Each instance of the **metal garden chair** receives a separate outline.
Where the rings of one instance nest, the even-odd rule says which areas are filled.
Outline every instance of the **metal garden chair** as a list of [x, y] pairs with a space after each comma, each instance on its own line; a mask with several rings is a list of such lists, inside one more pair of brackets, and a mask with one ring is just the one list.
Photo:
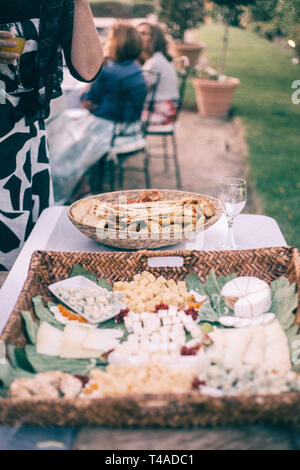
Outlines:
[[[179, 101], [174, 122], [170, 124], [152, 124], [148, 122], [145, 127], [145, 136], [160, 136], [162, 139], [164, 161], [165, 167], [165, 171], [168, 171], [169, 167], [168, 162], [172, 157], [175, 165], [176, 180], [178, 189], [182, 188], [181, 181], [180, 168], [178, 158], [176, 135], [176, 127], [178, 119], [182, 106], [184, 98], [187, 80], [190, 72], [190, 67], [189, 60], [185, 55], [174, 60], [179, 80]], [[171, 138], [173, 152], [171, 156], [168, 151], [168, 139]]]

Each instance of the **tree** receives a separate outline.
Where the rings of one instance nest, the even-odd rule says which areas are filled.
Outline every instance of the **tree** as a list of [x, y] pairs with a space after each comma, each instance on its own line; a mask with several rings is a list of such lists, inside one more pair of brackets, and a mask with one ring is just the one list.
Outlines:
[[195, 28], [204, 22], [205, 10], [205, 4], [204, 0], [160, 0], [159, 19], [166, 24], [169, 32], [173, 37], [173, 38], [184, 42], [185, 31]]
[[278, 0], [278, 3], [273, 15], [273, 20], [277, 23], [280, 28], [283, 35], [286, 36], [292, 35], [294, 30], [300, 23], [300, 4], [299, 0]]
[[223, 75], [224, 71], [229, 39], [229, 27], [232, 22], [232, 18], [235, 14], [237, 9], [241, 7], [255, 4], [255, 0], [214, 0], [214, 4], [221, 6], [220, 12], [221, 11], [222, 18], [224, 25], [224, 30], [222, 46], [220, 55], [219, 59], [218, 70], [218, 75]]
[[251, 15], [253, 21], [256, 21], [261, 22], [259, 21], [266, 22], [270, 21], [274, 18], [273, 17], [280, 0], [256, 0], [255, 4], [250, 6], [249, 8]]

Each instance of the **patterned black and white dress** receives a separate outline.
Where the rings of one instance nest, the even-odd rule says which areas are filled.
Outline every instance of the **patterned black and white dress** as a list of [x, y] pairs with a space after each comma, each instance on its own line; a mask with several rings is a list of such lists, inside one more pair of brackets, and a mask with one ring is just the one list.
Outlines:
[[[7, 22], [20, 23], [25, 34], [26, 40], [25, 48], [21, 57], [20, 68], [23, 85], [34, 90], [19, 97], [10, 94], [16, 87], [16, 74], [13, 66], [0, 63], [0, 156], [1, 160], [0, 169], [0, 270], [9, 270], [12, 266], [42, 211], [53, 203], [53, 190], [49, 162], [47, 138], [44, 120], [47, 114], [40, 104], [40, 97], [47, 88], [40, 85], [41, 68], [39, 60], [41, 56], [41, 13], [48, 8], [48, 12], [59, 11], [62, 18], [58, 21], [47, 21], [50, 28], [57, 24], [63, 24], [63, 30], [60, 38], [55, 38], [54, 49], [52, 43], [52, 49], [55, 57], [55, 48], [61, 46], [64, 52], [65, 59], [73, 76], [81, 81], [85, 81], [74, 69], [71, 62], [71, 49], [73, 25], [73, 0], [7, 0], [0, 0], [0, 18], [0, 25]], [[66, 15], [63, 9], [65, 5], [70, 11], [70, 15]], [[44, 21], [43, 28], [48, 24]]]
[[[15, 88], [15, 73], [13, 67], [0, 63], [0, 72], [1, 88], [6, 90], [5, 103], [0, 105], [0, 153], [1, 157], [0, 176], [0, 270], [10, 269], [25, 241], [28, 237], [38, 217], [42, 211], [53, 203], [53, 194], [50, 174], [48, 153], [45, 126], [43, 120], [28, 122], [25, 116], [15, 122], [14, 107], [16, 110], [21, 99], [8, 93]], [[21, 65], [24, 75], [31, 73], [29, 64], [34, 62], [34, 56], [38, 51], [39, 19], [23, 21], [22, 26], [26, 36], [26, 42]]]

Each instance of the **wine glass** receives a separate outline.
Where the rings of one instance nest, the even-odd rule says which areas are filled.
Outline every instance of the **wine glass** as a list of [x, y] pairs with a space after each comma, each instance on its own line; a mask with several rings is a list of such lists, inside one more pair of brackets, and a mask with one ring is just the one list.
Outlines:
[[218, 198], [220, 206], [227, 219], [228, 225], [228, 231], [227, 242], [220, 245], [216, 248], [225, 250], [240, 249], [240, 246], [234, 243], [233, 232], [233, 225], [236, 217], [244, 208], [246, 204], [247, 198], [247, 192], [246, 181], [241, 178], [225, 178], [221, 180], [218, 191]]
[[[7, 23], [3, 24], [0, 24], [0, 31], [9, 31], [13, 34], [14, 38], [9, 38], [7, 39], [16, 42], [16, 46], [14, 47], [1, 46], [0, 49], [6, 52], [17, 53], [21, 57], [25, 47], [26, 42], [26, 38], [23, 30], [21, 24], [13, 23]], [[15, 69], [17, 81], [17, 88], [9, 94], [13, 95], [18, 95], [22, 93], [28, 92], [33, 90], [33, 88], [25, 88], [22, 83], [20, 71], [20, 60], [16, 59], [13, 65]]]

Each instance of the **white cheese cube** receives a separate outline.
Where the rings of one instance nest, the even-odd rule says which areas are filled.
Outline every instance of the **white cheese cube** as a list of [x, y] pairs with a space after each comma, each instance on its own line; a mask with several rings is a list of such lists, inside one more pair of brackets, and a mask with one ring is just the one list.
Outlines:
[[174, 325], [173, 326], [172, 331], [176, 332], [180, 334], [185, 334], [183, 325], [179, 324], [178, 325], [176, 324]]
[[187, 317], [187, 316], [183, 310], [181, 310], [177, 312], [177, 316], [180, 320], [184, 321]]
[[149, 348], [149, 352], [151, 352], [151, 353], [159, 351], [160, 345], [157, 341], [157, 343], [155, 342], [151, 342]]
[[181, 322], [180, 318], [176, 316], [176, 317], [173, 318], [173, 324], [181, 324]]
[[176, 336], [173, 340], [178, 346], [184, 345], [185, 343], [185, 336], [178, 336], [180, 335]]
[[168, 343], [163, 342], [163, 343], [160, 344], [160, 349], [161, 353], [165, 354], [166, 353], [168, 352]]
[[177, 312], [175, 312], [177, 311], [173, 309], [169, 309], [168, 312], [168, 316], [172, 318], [175, 317]]
[[161, 327], [160, 330], [160, 334], [164, 334], [164, 333], [168, 334], [168, 329], [165, 325]]
[[167, 317], [168, 315], [168, 310], [158, 310], [158, 313], [157, 313], [159, 317], [159, 318], [163, 319]]
[[198, 338], [202, 336], [202, 333], [200, 327], [196, 325], [191, 331], [191, 336], [194, 338]]
[[185, 329], [189, 332], [191, 332], [194, 328], [195, 327], [194, 323], [186, 322], [184, 326], [185, 326]]
[[178, 351], [178, 345], [174, 342], [170, 342], [169, 345], [169, 352], [172, 353], [176, 353], [174, 352]]
[[177, 316], [178, 310], [179, 309], [175, 306], [169, 306], [169, 315], [173, 316]]
[[133, 321], [138, 322], [140, 322], [141, 321], [140, 314], [134, 313], [132, 314], [133, 320]]
[[160, 340], [160, 333], [156, 332], [154, 333], [150, 336], [150, 341], [153, 343], [158, 343]]
[[142, 325], [138, 323], [135, 323], [132, 325], [133, 333], [137, 335], [143, 334], [143, 329]]

